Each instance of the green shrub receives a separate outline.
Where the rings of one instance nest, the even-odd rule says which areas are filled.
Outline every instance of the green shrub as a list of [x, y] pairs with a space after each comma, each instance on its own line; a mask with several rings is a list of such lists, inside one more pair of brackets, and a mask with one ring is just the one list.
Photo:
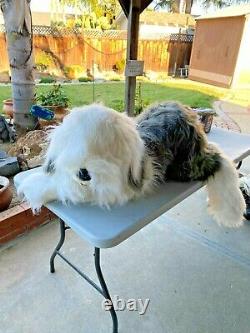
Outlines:
[[104, 77], [108, 80], [111, 81], [115, 81], [117, 82], [122, 80], [121, 74], [120, 76], [118, 73], [112, 72], [113, 73], [109, 73]]
[[57, 80], [53, 77], [51, 76], [45, 76], [47, 77], [43, 77], [40, 79], [40, 83], [46, 83], [44, 84], [55, 83], [56, 81]]
[[90, 82], [93, 80], [89, 77], [80, 77], [78, 78], [79, 82]]
[[69, 99], [68, 97], [62, 89], [61, 85], [54, 85], [49, 91], [42, 93], [37, 97], [37, 101], [40, 105], [45, 106], [55, 106], [68, 107], [69, 105]]
[[121, 78], [119, 77], [114, 77], [109, 80], [116, 82], [121, 81]]

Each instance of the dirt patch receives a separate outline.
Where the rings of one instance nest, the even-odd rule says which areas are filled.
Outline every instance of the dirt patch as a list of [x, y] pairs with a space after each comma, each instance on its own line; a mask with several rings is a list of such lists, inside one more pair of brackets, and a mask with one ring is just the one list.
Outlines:
[[[13, 156], [17, 156], [18, 160], [22, 161], [21, 166], [23, 170], [36, 167], [43, 163], [45, 154], [48, 146], [48, 135], [50, 132], [51, 128], [48, 127], [43, 130], [35, 130], [27, 133], [23, 136], [18, 139], [15, 143], [0, 143], [0, 150], [5, 151], [8, 155]], [[17, 196], [16, 189], [14, 184], [13, 177], [8, 177], [10, 183], [10, 187], [13, 193], [13, 198], [9, 208], [13, 207], [22, 202], [22, 200]]]
[[48, 131], [44, 130], [34, 130], [19, 138], [10, 148], [7, 152], [10, 156], [26, 155], [26, 159], [31, 159], [41, 154], [41, 152], [46, 150], [48, 145]]

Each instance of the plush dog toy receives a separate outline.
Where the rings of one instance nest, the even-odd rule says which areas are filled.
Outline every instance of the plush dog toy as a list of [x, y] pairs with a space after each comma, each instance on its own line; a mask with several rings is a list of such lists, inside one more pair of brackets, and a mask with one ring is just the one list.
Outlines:
[[237, 172], [232, 162], [220, 152], [216, 146], [208, 143], [194, 112], [176, 102], [166, 102], [150, 107], [138, 117], [134, 119], [98, 104], [73, 109], [71, 113], [65, 117], [63, 123], [54, 129], [48, 150], [45, 163], [42, 170], [27, 177], [19, 186], [18, 193], [23, 195], [30, 204], [34, 212], [39, 211], [42, 205], [53, 200], [59, 200], [65, 203], [91, 202], [100, 206], [109, 207], [114, 204], [124, 204], [129, 200], [139, 197], [153, 191], [160, 184], [169, 180], [186, 181], [199, 180], [207, 183], [210, 210], [219, 224], [231, 227], [241, 226], [245, 203], [241, 192], [239, 188]]

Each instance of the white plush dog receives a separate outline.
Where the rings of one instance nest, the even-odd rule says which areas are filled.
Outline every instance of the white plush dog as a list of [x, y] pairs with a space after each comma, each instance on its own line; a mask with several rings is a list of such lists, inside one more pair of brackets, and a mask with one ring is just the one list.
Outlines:
[[159, 184], [169, 179], [184, 181], [195, 180], [200, 180], [208, 182], [209, 206], [218, 223], [228, 226], [238, 226], [242, 224], [242, 218], [245, 207], [244, 199], [238, 186], [237, 174], [234, 166], [217, 148], [207, 143], [205, 135], [201, 130], [194, 115], [186, 108], [177, 103], [162, 103], [148, 109], [138, 119], [134, 119], [98, 104], [73, 109], [71, 113], [66, 116], [62, 124], [53, 130], [43, 170], [27, 177], [19, 186], [18, 193], [23, 194], [35, 213], [39, 211], [42, 205], [53, 200], [59, 200], [65, 203], [91, 202], [100, 206], [109, 207], [114, 204], [124, 204], [129, 200], [150, 192]]

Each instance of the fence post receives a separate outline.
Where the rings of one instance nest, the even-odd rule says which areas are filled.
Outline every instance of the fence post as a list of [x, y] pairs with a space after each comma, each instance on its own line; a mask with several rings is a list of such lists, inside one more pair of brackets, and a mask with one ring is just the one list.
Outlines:
[[177, 47], [175, 59], [174, 70], [174, 77], [178, 76], [177, 75], [177, 65], [179, 53], [179, 47], [181, 35], [181, 27], [179, 30], [177, 41]]

